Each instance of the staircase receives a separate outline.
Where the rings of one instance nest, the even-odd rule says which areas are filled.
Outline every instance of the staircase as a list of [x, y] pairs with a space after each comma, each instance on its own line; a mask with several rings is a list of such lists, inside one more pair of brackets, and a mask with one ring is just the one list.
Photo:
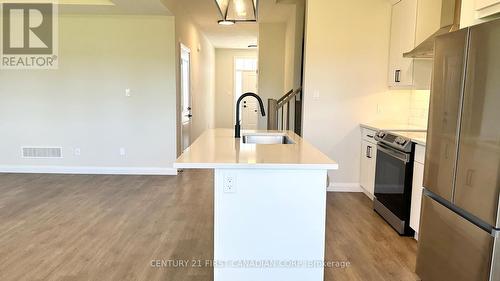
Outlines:
[[290, 90], [279, 99], [268, 99], [268, 109], [267, 130], [293, 130], [296, 134], [301, 135], [302, 131], [302, 89], [301, 87], [295, 90]]

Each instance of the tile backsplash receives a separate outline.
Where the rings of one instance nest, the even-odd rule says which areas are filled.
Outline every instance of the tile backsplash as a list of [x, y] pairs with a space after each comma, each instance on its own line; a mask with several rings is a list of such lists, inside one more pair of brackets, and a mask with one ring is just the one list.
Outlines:
[[377, 97], [377, 113], [376, 120], [380, 121], [406, 124], [426, 128], [427, 124], [429, 110], [430, 90], [390, 90]]
[[415, 90], [411, 92], [410, 99], [410, 104], [409, 119], [408, 121], [410, 125], [420, 126], [423, 127], [427, 127], [429, 110], [430, 92], [429, 90]]

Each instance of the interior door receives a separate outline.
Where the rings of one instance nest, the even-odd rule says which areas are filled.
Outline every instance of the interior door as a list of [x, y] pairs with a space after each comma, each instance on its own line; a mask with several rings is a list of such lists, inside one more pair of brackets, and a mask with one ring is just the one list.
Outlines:
[[190, 50], [185, 46], [181, 44], [180, 69], [180, 76], [181, 104], [181, 139], [182, 151], [189, 147], [191, 143], [192, 112], [191, 100], [190, 79]]
[[471, 213], [485, 222], [496, 227], [500, 227], [497, 217], [500, 188], [500, 69], [500, 22], [494, 22], [471, 28], [470, 35], [470, 45], [468, 59], [461, 129], [460, 144], [455, 192], [455, 204]]
[[[241, 125], [243, 130], [256, 130], [258, 126], [258, 115], [259, 113], [258, 102], [255, 98], [251, 97], [246, 97], [242, 102], [241, 107], [242, 117], [242, 121]], [[254, 71], [243, 71], [242, 76], [242, 93], [246, 93], [250, 92], [253, 93], [257, 93], [257, 73]]]
[[424, 171], [424, 187], [430, 191], [449, 201], [452, 201], [455, 175], [455, 168], [458, 143], [458, 121], [461, 109], [461, 101], [464, 77], [464, 69], [466, 57], [468, 30], [462, 30], [437, 38], [435, 42], [435, 50], [433, 76], [433, 80], [431, 94], [427, 147], [426, 152], [426, 163]]

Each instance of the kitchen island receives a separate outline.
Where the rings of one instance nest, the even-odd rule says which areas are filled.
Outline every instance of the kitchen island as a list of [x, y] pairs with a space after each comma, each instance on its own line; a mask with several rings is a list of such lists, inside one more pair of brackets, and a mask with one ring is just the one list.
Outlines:
[[243, 131], [241, 140], [235, 138], [231, 129], [212, 129], [205, 132], [176, 160], [174, 167], [184, 169], [215, 169], [214, 194], [214, 281], [246, 281], [297, 280], [319, 281], [323, 280], [325, 243], [326, 204], [327, 171], [338, 169], [338, 164], [329, 158], [293, 132], [261, 131]]

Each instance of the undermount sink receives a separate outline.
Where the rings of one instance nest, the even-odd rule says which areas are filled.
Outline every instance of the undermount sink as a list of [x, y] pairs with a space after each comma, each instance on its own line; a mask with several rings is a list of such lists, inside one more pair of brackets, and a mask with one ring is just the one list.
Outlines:
[[294, 143], [289, 137], [284, 134], [246, 134], [248, 135], [243, 135], [242, 140], [243, 143], [248, 144], [294, 144]]

